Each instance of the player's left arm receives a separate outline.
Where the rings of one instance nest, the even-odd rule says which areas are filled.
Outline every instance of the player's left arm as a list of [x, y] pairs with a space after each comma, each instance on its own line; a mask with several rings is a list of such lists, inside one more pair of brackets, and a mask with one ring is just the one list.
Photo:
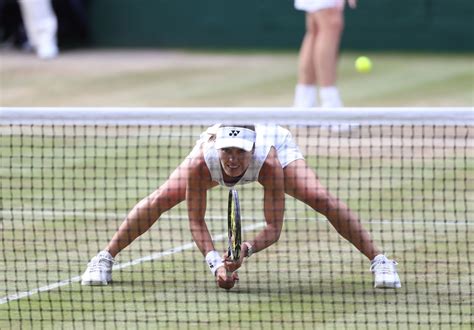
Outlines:
[[272, 148], [259, 174], [259, 181], [262, 185], [264, 190], [264, 215], [266, 223], [266, 227], [257, 235], [253, 241], [249, 242], [251, 244], [253, 252], [258, 252], [272, 245], [279, 239], [283, 224], [285, 203], [284, 180], [284, 173], [281, 164], [278, 159], [276, 150], [272, 147]]
[[[282, 228], [284, 215], [285, 196], [284, 189], [284, 176], [282, 166], [278, 159], [276, 151], [273, 146], [260, 171], [258, 182], [263, 185], [264, 193], [264, 215], [266, 222], [266, 227], [256, 236], [254, 240], [248, 242], [252, 247], [252, 253], [263, 250], [275, 243], [279, 239]], [[224, 256], [225, 262], [225, 268], [229, 271], [233, 272], [240, 268], [243, 262], [245, 257], [249, 255], [247, 241], [241, 247], [240, 260], [236, 261], [229, 260], [227, 255]]]

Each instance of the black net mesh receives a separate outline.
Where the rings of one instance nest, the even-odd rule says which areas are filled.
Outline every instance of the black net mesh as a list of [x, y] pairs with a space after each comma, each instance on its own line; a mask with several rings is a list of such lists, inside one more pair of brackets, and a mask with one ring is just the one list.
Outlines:
[[[154, 225], [115, 257], [112, 282], [105, 286], [82, 286], [81, 278], [91, 258], [106, 247], [123, 221], [130, 221], [129, 211], [164, 183], [173, 171], [189, 154], [206, 125], [116, 125], [10, 124], [1, 126], [0, 147], [1, 155], [0, 328], [51, 327], [134, 327], [315, 328], [322, 327], [375, 328], [395, 326], [401, 328], [425, 327], [436, 328], [473, 326], [473, 299], [472, 264], [474, 224], [474, 129], [472, 125], [448, 125], [402, 124], [390, 125], [362, 124], [322, 126], [305, 124], [287, 126], [310, 168], [329, 191], [347, 204], [382, 251], [391, 259], [397, 260], [401, 284], [400, 289], [375, 289], [369, 259], [351, 244], [357, 233], [344, 240], [322, 213], [287, 194], [283, 227], [278, 242], [246, 259], [238, 272], [241, 280], [229, 291], [219, 288], [192, 236], [185, 202], [164, 213]], [[264, 189], [258, 182], [237, 187], [240, 196], [243, 241], [251, 241], [265, 228]], [[208, 191], [205, 220], [217, 251], [222, 254], [227, 248], [227, 188], [216, 187]], [[149, 210], [151, 217], [162, 210]]]

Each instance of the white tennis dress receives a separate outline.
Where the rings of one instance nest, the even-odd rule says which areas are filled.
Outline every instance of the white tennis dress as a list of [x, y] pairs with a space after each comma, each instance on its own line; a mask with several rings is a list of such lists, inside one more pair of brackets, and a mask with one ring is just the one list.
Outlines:
[[343, 8], [345, 3], [345, 0], [295, 0], [294, 3], [294, 7], [299, 10], [302, 10], [308, 12], [316, 12], [316, 11], [328, 8], [335, 8], [333, 7]]
[[294, 141], [291, 134], [287, 129], [274, 125], [255, 125], [256, 136], [255, 149], [249, 167], [239, 181], [234, 184], [229, 184], [224, 182], [223, 175], [217, 150], [214, 148], [214, 140], [210, 139], [212, 132], [211, 130], [216, 128], [215, 125], [202, 134], [195, 147], [189, 156], [194, 154], [202, 147], [206, 164], [210, 172], [212, 180], [218, 183], [222, 186], [230, 187], [234, 185], [240, 185], [257, 181], [261, 168], [269, 153], [272, 146], [276, 149], [278, 158], [283, 168], [295, 160], [304, 158], [298, 147]]

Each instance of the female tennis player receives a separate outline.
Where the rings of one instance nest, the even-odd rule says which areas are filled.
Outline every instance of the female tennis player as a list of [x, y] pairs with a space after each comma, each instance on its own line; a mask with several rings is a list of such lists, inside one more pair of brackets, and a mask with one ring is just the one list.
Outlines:
[[[375, 287], [400, 287], [400, 280], [395, 267], [396, 263], [386, 258], [374, 244], [369, 234], [362, 226], [357, 216], [341, 201], [330, 193], [321, 184], [314, 171], [309, 168], [289, 131], [279, 126], [260, 125], [250, 126], [228, 126], [214, 125], [204, 132], [189, 155], [162, 186], [138, 203], [127, 216], [105, 249], [92, 259], [82, 277], [82, 285], [106, 285], [112, 281], [111, 271], [115, 256], [138, 237], [148, 230], [161, 215], [186, 199], [190, 228], [194, 241], [205, 258], [219, 286], [226, 289], [232, 288], [238, 279], [236, 270], [240, 268], [246, 257], [263, 250], [279, 240], [284, 217], [285, 193], [305, 203], [318, 212], [326, 216], [335, 229], [365, 255], [372, 262], [371, 269], [375, 276]], [[242, 244], [241, 257], [238, 262], [231, 262], [224, 254], [223, 258], [215, 249], [205, 221], [207, 190], [219, 185], [228, 187], [257, 181], [262, 185], [264, 194], [264, 214], [266, 225], [254, 239]]]

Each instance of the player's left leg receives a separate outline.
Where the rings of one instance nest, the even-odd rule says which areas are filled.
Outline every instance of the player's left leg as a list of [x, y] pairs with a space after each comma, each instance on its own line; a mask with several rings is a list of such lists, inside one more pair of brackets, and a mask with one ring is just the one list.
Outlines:
[[363, 227], [358, 217], [350, 210], [348, 206], [330, 193], [320, 182], [313, 170], [309, 168], [304, 160], [300, 159], [291, 163], [284, 169], [285, 177], [285, 192], [308, 205], [318, 212], [326, 216], [329, 221], [339, 233], [371, 260], [380, 253], [369, 234]]
[[397, 288], [401, 287], [400, 280], [396, 268], [396, 262], [385, 257], [378, 249], [373, 242], [369, 234], [363, 227], [358, 217], [350, 210], [348, 206], [330, 193], [320, 182], [313, 170], [309, 168], [304, 160], [301, 159], [291, 162], [284, 170], [285, 178], [285, 192], [308, 205], [318, 212], [326, 216], [329, 221], [340, 234], [349, 241], [367, 257], [372, 262], [371, 266], [371, 270], [374, 274], [376, 288]]

